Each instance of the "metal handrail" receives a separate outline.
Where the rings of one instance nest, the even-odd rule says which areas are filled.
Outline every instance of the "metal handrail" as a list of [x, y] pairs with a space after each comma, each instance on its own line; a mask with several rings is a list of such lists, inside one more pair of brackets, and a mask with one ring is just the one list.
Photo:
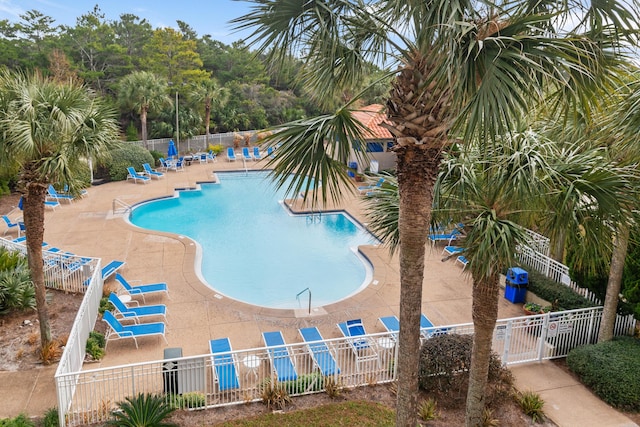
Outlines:
[[[114, 214], [119, 213], [123, 213], [130, 212], [132, 208], [132, 206], [126, 203], [119, 199], [115, 198], [112, 202], [112, 210]], [[116, 209], [117, 205], [118, 206], [125, 209], [121, 212]]]
[[312, 296], [311, 291], [309, 287], [308, 287], [303, 290], [299, 292], [296, 296], [296, 298], [298, 301], [299, 303], [299, 296], [305, 292], [307, 292], [309, 293], [308, 304], [308, 313], [311, 314], [311, 300]]

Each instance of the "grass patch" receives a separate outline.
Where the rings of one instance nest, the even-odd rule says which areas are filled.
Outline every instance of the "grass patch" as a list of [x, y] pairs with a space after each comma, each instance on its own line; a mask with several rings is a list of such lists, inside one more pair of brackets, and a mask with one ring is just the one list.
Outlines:
[[290, 412], [281, 414], [266, 414], [258, 417], [241, 420], [231, 421], [216, 425], [220, 427], [265, 427], [277, 425], [279, 427], [292, 427], [296, 426], [313, 427], [351, 426], [374, 427], [391, 426], [395, 425], [395, 411], [380, 404], [361, 401], [354, 401], [325, 405], [315, 408]]

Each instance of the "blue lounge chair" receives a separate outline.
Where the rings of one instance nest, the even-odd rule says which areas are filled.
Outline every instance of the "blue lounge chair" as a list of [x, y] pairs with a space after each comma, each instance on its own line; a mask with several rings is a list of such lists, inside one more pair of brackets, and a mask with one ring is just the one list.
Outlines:
[[253, 159], [257, 161], [262, 159], [262, 156], [260, 152], [259, 147], [254, 147], [253, 152]]
[[[80, 189], [77, 195], [77, 197], [78, 197], [82, 198], [88, 194], [88, 191], [85, 189]], [[62, 194], [68, 195], [72, 195], [69, 190], [69, 186], [68, 184], [64, 184], [64, 186]]]
[[125, 265], [125, 262], [116, 260], [113, 260], [108, 264], [103, 267], [101, 272], [103, 280], [106, 280], [112, 275]]
[[143, 168], [148, 177], [159, 179], [165, 175], [161, 172], [157, 172], [159, 171], [152, 169], [149, 163], [143, 163]]
[[463, 272], [469, 262], [467, 258], [465, 256], [461, 255], [456, 258], [456, 262], [462, 264], [463, 270]]
[[212, 162], [217, 162], [217, 155], [213, 153], [213, 150], [209, 150], [209, 151], [206, 155], [207, 162], [211, 161]]
[[[387, 332], [393, 333], [393, 338], [397, 340], [397, 334], [400, 330], [399, 319], [394, 315], [390, 316], [380, 317], [379, 320]], [[421, 333], [426, 339], [426, 333], [425, 329], [434, 327], [433, 325], [425, 315], [421, 313], [420, 324]]]
[[446, 253], [448, 257], [458, 254], [464, 251], [464, 248], [457, 246], [446, 246], [443, 250], [442, 255]]
[[235, 358], [235, 354], [229, 354], [232, 350], [230, 342], [228, 338], [219, 338], [221, 339], [210, 340], [210, 351], [212, 355], [212, 364], [214, 377], [217, 380], [220, 392], [221, 391], [232, 389], [238, 389], [240, 386], [238, 374], [237, 360]]
[[166, 173], [169, 169], [169, 165], [167, 161], [164, 158], [160, 157], [159, 159], [160, 165], [159, 169], [161, 169], [165, 171]]
[[376, 361], [378, 366], [380, 366], [380, 360], [376, 350], [370, 343], [367, 337], [366, 331], [362, 323], [361, 319], [355, 319], [340, 323], [337, 325], [344, 337], [346, 337], [356, 359], [356, 369], [359, 370], [361, 363]]
[[375, 184], [371, 185], [359, 186], [358, 189], [360, 193], [372, 191], [371, 190], [379, 189], [381, 187], [385, 180], [384, 178], [380, 178]]
[[227, 150], [227, 158], [229, 162], [237, 160], [234, 149], [231, 147], [230, 146]]
[[277, 381], [293, 381], [297, 379], [297, 373], [292, 359], [288, 349], [285, 344], [281, 331], [275, 331], [273, 332], [263, 332], [262, 334], [264, 342], [268, 352], [272, 367], [277, 377]]
[[339, 374], [340, 370], [337, 365], [335, 360], [319, 331], [316, 327], [299, 328], [299, 332], [305, 342], [313, 360], [323, 376], [330, 376]]
[[254, 160], [249, 151], [249, 148], [247, 147], [243, 147], [242, 150], [243, 159], [246, 160]]
[[67, 200], [70, 204], [74, 199], [74, 197], [70, 195], [59, 194], [51, 184], [50, 183], [47, 189], [47, 198], [51, 199], [54, 201]]
[[137, 349], [138, 347], [137, 338], [143, 336], [161, 335], [167, 344], [168, 345], [165, 335], [165, 324], [160, 322], [152, 323], [128, 325], [122, 325], [111, 312], [105, 311], [103, 315], [103, 319], [109, 326], [106, 337], [107, 345], [110, 340], [129, 338], [133, 338]]
[[133, 297], [138, 295], [142, 296], [144, 302], [145, 300], [145, 295], [149, 294], [164, 293], [168, 295], [168, 289], [166, 283], [162, 283], [148, 284], [133, 286], [126, 281], [123, 276], [116, 272], [115, 278], [122, 286], [125, 291], [126, 292]]
[[19, 237], [20, 235], [20, 230], [19, 223], [17, 220], [15, 223], [6, 215], [2, 215], [2, 217], [5, 222], [7, 226], [7, 228], [4, 233], [5, 234], [10, 230], [13, 228], [16, 228], [18, 232]]
[[141, 176], [138, 172], [137, 173], [133, 167], [127, 167], [128, 174], [127, 176], [127, 180], [132, 179], [133, 179], [134, 183], [138, 182], [136, 181], [141, 181], [146, 184], [146, 183], [150, 181], [150, 178], [146, 176], [142, 175]]
[[161, 304], [155, 305], [129, 307], [122, 302], [118, 296], [112, 292], [109, 297], [108, 301], [114, 306], [120, 316], [124, 319], [134, 319], [135, 323], [139, 323], [140, 318], [154, 316], [162, 316], [166, 324], [166, 312], [167, 310], [166, 305]]
[[44, 203], [45, 207], [49, 207], [55, 210], [55, 208], [60, 206], [60, 204], [58, 201], [54, 200], [46, 200]]
[[447, 242], [447, 246], [451, 246], [452, 241], [456, 240], [461, 234], [459, 230], [455, 228], [451, 233], [431, 234], [430, 233], [428, 237], [432, 244], [433, 245], [440, 241], [444, 241]]
[[399, 320], [396, 315], [391, 315], [393, 316], [388, 316], [380, 317], [379, 320], [387, 332], [393, 333], [392, 337], [397, 340], [397, 335], [400, 329]]
[[267, 150], [267, 155], [272, 159], [276, 158], [275, 157], [275, 151], [273, 147], [268, 147]]

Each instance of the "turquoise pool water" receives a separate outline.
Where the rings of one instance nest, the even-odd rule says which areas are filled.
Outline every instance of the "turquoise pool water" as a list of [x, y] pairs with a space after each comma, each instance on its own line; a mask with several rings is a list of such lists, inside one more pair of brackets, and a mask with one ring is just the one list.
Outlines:
[[200, 190], [179, 192], [179, 197], [160, 199], [142, 204], [134, 208], [130, 216], [131, 223], [142, 228], [185, 235], [198, 242], [202, 249], [201, 274], [210, 287], [223, 295], [255, 305], [276, 308], [308, 308], [308, 293], [303, 293], [298, 300], [295, 295], [307, 288], [311, 289], [313, 307], [317, 307], [341, 300], [357, 292], [371, 280], [371, 265], [354, 250], [360, 245], [377, 243], [376, 239], [344, 213], [324, 213], [320, 216], [293, 215], [282, 205], [283, 191], [276, 191], [264, 172], [218, 173], [220, 184], [202, 184]]

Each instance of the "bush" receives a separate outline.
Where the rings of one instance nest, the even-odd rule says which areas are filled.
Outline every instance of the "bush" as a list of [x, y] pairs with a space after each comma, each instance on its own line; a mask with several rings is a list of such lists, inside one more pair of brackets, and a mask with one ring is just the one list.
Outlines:
[[42, 426], [45, 427], [58, 427], [59, 425], [59, 414], [57, 408], [54, 407], [47, 410], [45, 414], [42, 422]]
[[35, 290], [30, 273], [23, 256], [18, 253], [18, 257], [5, 251], [0, 257], [0, 263], [4, 263], [5, 266], [14, 265], [13, 269], [0, 270], [0, 314], [4, 314], [14, 310], [20, 310], [35, 309], [36, 305], [35, 296]]
[[528, 290], [544, 300], [556, 303], [560, 310], [570, 310], [597, 306], [584, 297], [578, 294], [568, 287], [562, 284], [558, 283], [542, 274], [535, 271], [528, 271]]
[[[444, 334], [430, 338], [426, 341], [421, 350], [418, 377], [420, 387], [429, 393], [440, 394], [450, 393], [454, 391], [461, 395], [465, 395], [468, 384], [468, 371], [470, 367], [473, 336], [469, 335]], [[500, 360], [497, 355], [492, 354], [490, 361], [486, 402], [489, 406], [493, 402], [503, 400], [510, 396], [513, 382], [512, 373], [507, 369], [502, 367]]]
[[108, 425], [123, 427], [140, 427], [169, 426], [173, 425], [162, 422], [175, 410], [165, 400], [162, 396], [141, 393], [134, 397], [129, 397], [118, 404], [119, 409], [112, 412], [112, 419], [108, 421]]
[[540, 395], [532, 391], [525, 391], [516, 393], [515, 398], [519, 406], [525, 414], [531, 417], [532, 422], [536, 423], [544, 419], [544, 413], [543, 409], [545, 401], [540, 397]]
[[127, 176], [127, 167], [133, 167], [137, 170], [141, 170], [141, 165], [144, 163], [154, 164], [154, 159], [150, 152], [144, 148], [134, 144], [123, 144], [121, 147], [111, 151], [111, 158], [106, 160], [102, 166], [107, 170], [109, 178], [113, 181], [118, 181], [125, 180]]
[[86, 345], [86, 352], [95, 360], [99, 360], [104, 357], [105, 351], [105, 346], [106, 342], [103, 334], [96, 331], [91, 331], [87, 340]]
[[221, 144], [209, 144], [208, 149], [209, 150], [213, 152], [216, 156], [223, 152], [224, 150], [224, 146]]
[[618, 337], [611, 341], [576, 348], [568, 353], [567, 362], [569, 368], [579, 376], [582, 382], [604, 401], [617, 408], [630, 411], [640, 411], [640, 340], [632, 337]]
[[35, 425], [25, 414], [21, 414], [14, 418], [0, 419], [0, 427], [35, 427]]
[[149, 152], [152, 156], [154, 160], [152, 164], [152, 165], [157, 166], [160, 164], [159, 159], [164, 157], [164, 154], [161, 152], [154, 150], [150, 150]]
[[316, 372], [316, 373], [301, 375], [294, 381], [288, 381], [284, 383], [284, 386], [289, 393], [294, 394], [300, 394], [309, 391], [322, 391], [324, 384], [324, 379], [321, 374]]
[[280, 410], [284, 409], [291, 400], [291, 398], [284, 384], [277, 383], [273, 384], [270, 378], [266, 378], [261, 385], [261, 395], [263, 403], [266, 404], [269, 409], [274, 408]]

